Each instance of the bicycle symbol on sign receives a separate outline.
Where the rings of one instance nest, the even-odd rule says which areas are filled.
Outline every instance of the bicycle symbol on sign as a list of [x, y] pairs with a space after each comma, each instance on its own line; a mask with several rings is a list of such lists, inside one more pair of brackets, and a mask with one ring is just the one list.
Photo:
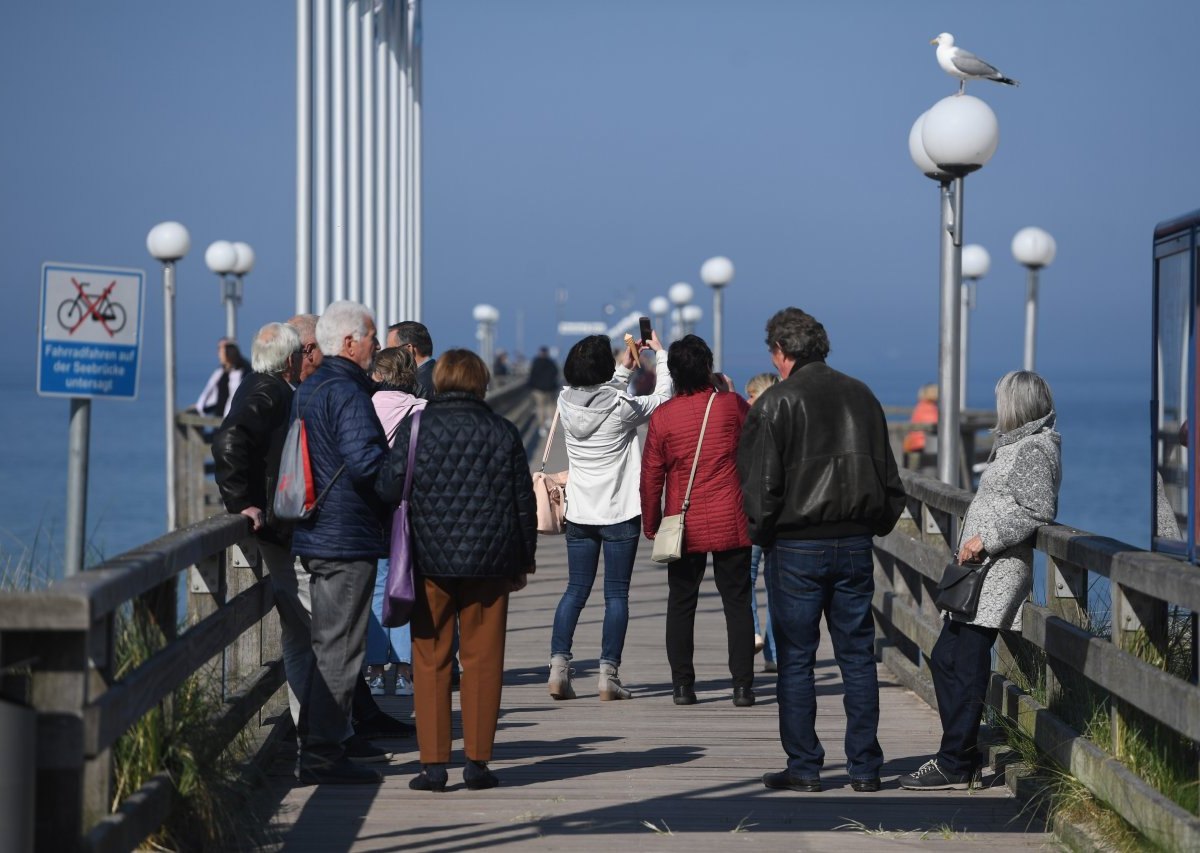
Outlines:
[[58, 323], [72, 335], [89, 317], [95, 322], [99, 322], [112, 338], [122, 330], [126, 322], [126, 311], [121, 304], [112, 300], [110, 294], [116, 284], [115, 279], [97, 296], [92, 296], [85, 291], [91, 284], [86, 281], [81, 283], [72, 276], [71, 281], [77, 292], [74, 298], [65, 300], [58, 306], [57, 315]]

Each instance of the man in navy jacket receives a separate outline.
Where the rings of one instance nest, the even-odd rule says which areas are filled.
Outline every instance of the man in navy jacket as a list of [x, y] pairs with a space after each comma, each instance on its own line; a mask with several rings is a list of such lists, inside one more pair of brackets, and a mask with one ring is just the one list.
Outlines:
[[304, 707], [307, 718], [296, 775], [302, 783], [380, 782], [379, 774], [350, 762], [344, 741], [356, 684], [360, 679], [377, 558], [387, 554], [390, 512], [374, 494], [374, 479], [387, 450], [384, 433], [370, 400], [374, 385], [367, 372], [379, 347], [372, 312], [356, 302], [332, 302], [316, 325], [317, 342], [324, 357], [319, 367], [302, 384], [293, 397], [292, 416], [304, 418], [315, 490], [325, 496], [312, 516], [295, 524], [291, 548], [311, 575], [312, 637], [315, 665]]

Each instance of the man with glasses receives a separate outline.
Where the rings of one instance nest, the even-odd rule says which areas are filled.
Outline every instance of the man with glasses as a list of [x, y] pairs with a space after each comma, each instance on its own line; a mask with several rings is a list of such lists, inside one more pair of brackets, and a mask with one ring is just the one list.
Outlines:
[[298, 314], [286, 322], [297, 331], [300, 337], [302, 358], [298, 382], [304, 381], [320, 366], [323, 356], [318, 346], [316, 338], [316, 325], [319, 318], [314, 314]]
[[[347, 752], [346, 735], [356, 688], [360, 683], [376, 561], [387, 554], [390, 512], [374, 494], [374, 480], [386, 453], [385, 436], [370, 399], [375, 386], [368, 373], [379, 346], [373, 315], [364, 305], [347, 301], [332, 302], [316, 324], [315, 336], [323, 357], [319, 366], [294, 394], [291, 418], [304, 417], [314, 489], [323, 498], [310, 518], [296, 522], [291, 547], [311, 577], [311, 629], [314, 666], [303, 705], [307, 718], [296, 774], [301, 783], [379, 783], [380, 774], [354, 764]], [[360, 735], [364, 728], [374, 735], [411, 734], [412, 728], [381, 713], [360, 721]], [[378, 751], [372, 757], [388, 760], [389, 754]]]
[[385, 342], [387, 347], [404, 347], [413, 354], [417, 367], [415, 395], [425, 399], [431, 398], [434, 392], [433, 373], [436, 360], [432, 357], [433, 345], [429, 331], [424, 324], [414, 321], [404, 321], [389, 326]]
[[820, 618], [824, 615], [844, 684], [846, 766], [853, 791], [879, 791], [883, 756], [877, 737], [879, 709], [877, 673], [874, 652], [872, 536], [890, 533], [905, 507], [905, 495], [890, 446], [882, 407], [867, 386], [825, 364], [830, 348], [826, 331], [816, 319], [795, 307], [778, 311], [766, 324], [767, 344], [782, 381], [764, 391], [749, 412], [739, 441], [738, 464], [750, 539], [764, 550], [778, 669], [777, 695], [781, 741], [787, 756], [787, 769], [761, 777], [766, 788], [820, 792], [824, 751], [815, 732], [816, 704], [814, 662], [820, 638]]

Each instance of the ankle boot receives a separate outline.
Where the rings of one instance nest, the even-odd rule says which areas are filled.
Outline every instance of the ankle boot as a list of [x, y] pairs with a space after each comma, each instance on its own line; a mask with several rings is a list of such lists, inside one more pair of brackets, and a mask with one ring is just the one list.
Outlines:
[[564, 655], [553, 655], [550, 662], [550, 673], [548, 685], [549, 694], [556, 700], [575, 699], [576, 695], [571, 680], [572, 669], [569, 664], [569, 659]]
[[622, 700], [631, 698], [631, 692], [623, 686], [618, 675], [618, 668], [612, 664], [601, 662], [598, 685], [599, 696], [600, 700]]

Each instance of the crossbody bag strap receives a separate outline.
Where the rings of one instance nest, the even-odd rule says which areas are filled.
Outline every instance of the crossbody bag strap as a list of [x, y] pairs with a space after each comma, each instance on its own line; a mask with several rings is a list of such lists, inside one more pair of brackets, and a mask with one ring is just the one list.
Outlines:
[[559, 420], [559, 409], [557, 404], [551, 427], [548, 434], [541, 463], [540, 471], [544, 473], [545, 466], [546, 466]]
[[407, 464], [401, 502], [407, 502], [410, 497], [414, 475], [414, 470], [417, 444], [422, 410], [416, 409], [411, 416], [412, 426], [408, 446]]
[[682, 514], [686, 513], [690, 504], [690, 496], [700, 456], [700, 452], [711, 408], [716, 396], [715, 390], [709, 400], [706, 406], [705, 413], [694, 457], [687, 488], [681, 511]]

